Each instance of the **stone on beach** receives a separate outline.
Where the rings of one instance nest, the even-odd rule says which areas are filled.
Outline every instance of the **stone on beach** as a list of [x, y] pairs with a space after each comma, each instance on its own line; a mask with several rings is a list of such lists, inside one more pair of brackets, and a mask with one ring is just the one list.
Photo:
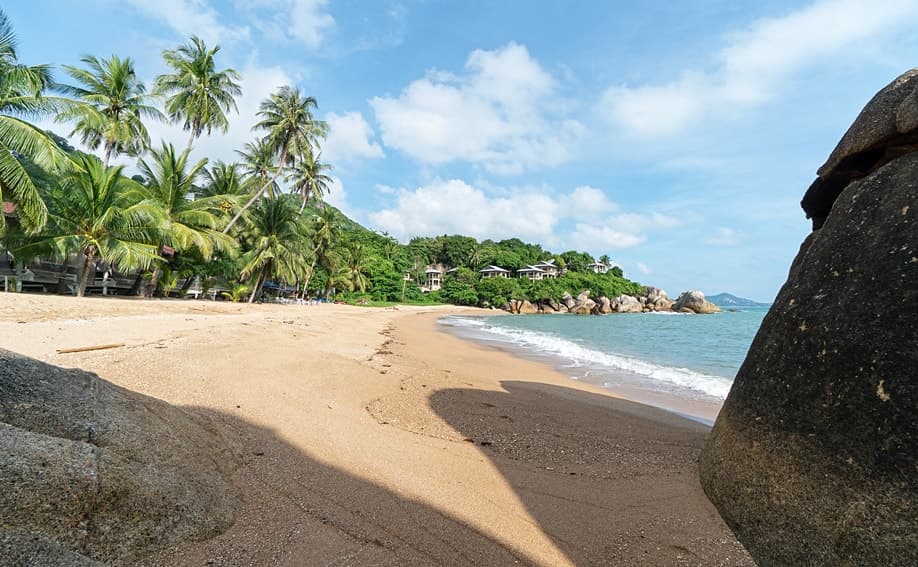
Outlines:
[[715, 425], [700, 461], [701, 480], [706, 493], [756, 561], [763, 565], [918, 565], [918, 418], [918, 383], [915, 376], [918, 360], [918, 151], [907, 143], [918, 133], [917, 71], [910, 71], [889, 85], [869, 103], [820, 172], [820, 179], [844, 182], [836, 198], [821, 185], [811, 186], [803, 205], [813, 207], [817, 196], [828, 209], [807, 208], [808, 216], [825, 215], [825, 223], [805, 239], [785, 283], [753, 343]]
[[125, 390], [84, 371], [63, 369], [0, 349], [0, 450], [5, 455], [0, 461], [0, 549], [9, 557], [38, 557], [61, 564], [126, 563], [153, 550], [189, 538], [206, 538], [221, 532], [233, 523], [236, 500], [229, 479], [236, 461], [230, 449], [218, 433], [193, 420], [188, 414], [163, 402]]

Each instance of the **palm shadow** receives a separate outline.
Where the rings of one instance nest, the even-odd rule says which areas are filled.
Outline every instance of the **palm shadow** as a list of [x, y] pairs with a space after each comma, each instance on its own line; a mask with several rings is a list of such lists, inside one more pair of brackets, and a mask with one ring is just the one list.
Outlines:
[[522, 381], [503, 381], [504, 392], [465, 389], [437, 390], [429, 398], [432, 410], [491, 459], [544, 532], [575, 565], [648, 563], [666, 565], [754, 564], [702, 492], [698, 478], [697, 461], [710, 427], [653, 407], [575, 389]]

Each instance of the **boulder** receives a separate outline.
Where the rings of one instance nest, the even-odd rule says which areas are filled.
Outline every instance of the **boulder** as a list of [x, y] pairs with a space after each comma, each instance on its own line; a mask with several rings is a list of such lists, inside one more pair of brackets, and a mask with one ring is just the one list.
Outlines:
[[608, 314], [613, 312], [611, 305], [611, 300], [605, 296], [600, 296], [599, 300], [596, 308], [599, 314]]
[[615, 298], [613, 305], [614, 311], [618, 313], [641, 313], [643, 310], [643, 304], [636, 298], [629, 295], [622, 295]]
[[522, 314], [535, 314], [539, 313], [539, 309], [527, 300], [523, 300], [519, 305], [517, 313]]
[[812, 218], [814, 230], [820, 228], [838, 196], [847, 185], [899, 157], [914, 150], [918, 142], [918, 69], [913, 69], [901, 75], [874, 96], [868, 103], [835, 148], [826, 162], [817, 172], [817, 178], [806, 192], [801, 204], [808, 218]]
[[578, 295], [575, 301], [577, 305], [578, 304], [582, 304], [588, 300], [590, 296], [590, 290], [582, 290]]
[[562, 296], [561, 303], [563, 305], [569, 310], [576, 305], [576, 300], [568, 292], [564, 292]]
[[669, 300], [669, 299], [665, 291], [659, 288], [651, 286], [646, 286], [644, 290], [644, 294], [646, 297], [645, 303], [649, 304], [653, 304], [660, 300]]
[[763, 565], [918, 565], [918, 376], [918, 182], [918, 153], [895, 156], [902, 148], [886, 148], [881, 140], [901, 143], [902, 123], [914, 124], [915, 103], [908, 109], [889, 101], [913, 99], [916, 88], [891, 96], [898, 87], [914, 84], [914, 70], [873, 98], [826, 165], [837, 170], [865, 151], [881, 155], [882, 166], [847, 184], [832, 203], [821, 228], [807, 237], [791, 267], [788, 278], [762, 324], [719, 415], [699, 462], [703, 489], [753, 557]]
[[706, 300], [704, 295], [701, 291], [693, 290], [684, 292], [681, 294], [672, 306], [672, 310], [684, 313], [689, 313], [704, 314], [717, 313], [721, 311], [716, 305]]
[[596, 306], [596, 302], [590, 299], [586, 299], [586, 300], [582, 302], [578, 302], [570, 312], [579, 315], [587, 315], [592, 314], [594, 309]]
[[168, 404], [112, 385], [88, 372], [59, 368], [0, 349], [0, 484], [0, 537], [5, 557], [39, 558], [38, 564], [90, 564], [94, 562], [130, 564], [154, 550], [187, 539], [204, 539], [220, 533], [233, 523], [237, 500], [229, 478], [237, 461], [228, 444], [212, 426]]

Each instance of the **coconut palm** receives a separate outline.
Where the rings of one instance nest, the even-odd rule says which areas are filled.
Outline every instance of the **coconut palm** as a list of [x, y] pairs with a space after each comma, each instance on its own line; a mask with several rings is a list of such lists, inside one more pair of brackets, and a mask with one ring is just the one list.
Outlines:
[[244, 145], [244, 149], [235, 151], [243, 159], [242, 171], [247, 180], [263, 190], [270, 197], [274, 197], [280, 192], [275, 176], [276, 166], [275, 161], [277, 157], [276, 152], [263, 140], [259, 139], [253, 142], [248, 142]]
[[77, 82], [79, 86], [63, 86], [64, 90], [78, 99], [78, 103], [58, 114], [57, 121], [62, 122], [74, 121], [75, 125], [71, 135], [79, 134], [82, 142], [92, 149], [103, 148], [103, 164], [107, 167], [113, 155], [121, 154], [138, 155], [149, 146], [150, 138], [143, 119], [165, 120], [165, 116], [151, 104], [152, 96], [147, 93], [144, 83], [137, 78], [133, 62], [130, 58], [123, 59], [113, 55], [110, 59], [100, 59], [94, 56], [87, 56], [81, 59], [86, 68], [64, 66], [65, 71]]
[[[235, 241], [219, 230], [222, 220], [221, 206], [233, 196], [221, 195], [192, 199], [195, 180], [200, 176], [207, 162], [206, 158], [190, 165], [188, 148], [179, 155], [171, 144], [163, 143], [161, 150], [152, 152], [149, 160], [139, 160], [140, 172], [148, 181], [142, 193], [145, 198], [159, 206], [168, 222], [161, 234], [161, 245], [168, 246], [178, 253], [196, 249], [204, 261], [209, 260], [215, 251], [226, 251], [234, 249]], [[162, 270], [163, 261], [154, 272], [148, 289], [150, 293], [155, 290], [158, 278]]]
[[294, 204], [285, 196], [263, 199], [247, 218], [245, 229], [250, 244], [249, 248], [243, 255], [243, 268], [240, 275], [240, 279], [256, 278], [248, 303], [253, 303], [259, 295], [266, 279], [273, 278], [293, 282], [303, 275], [308, 253], [308, 240], [305, 228]]
[[58, 257], [65, 258], [75, 252], [82, 252], [86, 256], [77, 291], [77, 296], [83, 296], [96, 260], [101, 260], [120, 269], [146, 269], [159, 259], [157, 242], [159, 233], [166, 222], [159, 207], [141, 198], [139, 184], [123, 175], [121, 166], [107, 167], [95, 156], [84, 154], [73, 156], [74, 167], [61, 178], [61, 190], [54, 193], [46, 236], [25, 248], [26, 255], [33, 249], [52, 249]]
[[226, 114], [232, 110], [239, 112], [234, 98], [243, 94], [239, 83], [241, 76], [236, 70], [229, 68], [219, 71], [215, 68], [214, 56], [220, 49], [219, 45], [209, 49], [199, 37], [193, 35], [188, 42], [173, 50], [162, 51], [163, 58], [173, 72], [158, 76], [154, 85], [154, 94], [168, 97], [165, 103], [165, 109], [172, 122], [182, 122], [184, 130], [191, 131], [186, 148], [191, 149], [194, 140], [206, 132], [209, 136], [214, 128], [225, 133], [229, 125]]
[[295, 157], [314, 151], [317, 147], [320, 139], [326, 136], [328, 127], [325, 122], [314, 118], [311, 110], [317, 108], [316, 98], [306, 97], [296, 87], [284, 86], [261, 103], [258, 115], [263, 119], [255, 125], [254, 129], [267, 131], [263, 141], [278, 157], [275, 173], [271, 180], [265, 183], [242, 208], [223, 231], [228, 232], [244, 213], [281, 174], [285, 168], [291, 164]]
[[[47, 219], [47, 208], [40, 196], [35, 182], [23, 163], [23, 157], [48, 170], [59, 170], [69, 164], [67, 156], [46, 133], [23, 119], [55, 109], [59, 99], [44, 97], [43, 93], [54, 84], [51, 76], [50, 67], [46, 65], [27, 66], [19, 63], [17, 55], [17, 41], [11, 25], [4, 12], [0, 9], [0, 202], [7, 201], [14, 205], [23, 229], [35, 233], [43, 227]], [[5, 225], [5, 217], [0, 213], [0, 232]]]
[[332, 245], [339, 240], [341, 235], [341, 225], [338, 213], [332, 207], [326, 207], [313, 216], [312, 221], [311, 239], [313, 246], [310, 265], [306, 275], [303, 289], [304, 295], [308, 289], [309, 282], [314, 274], [317, 263], [321, 263], [330, 273], [337, 263], [338, 259]]
[[298, 158], [294, 163], [287, 179], [291, 182], [290, 192], [300, 194], [302, 198], [300, 212], [302, 212], [310, 198], [320, 199], [329, 191], [329, 186], [333, 181], [331, 177], [324, 173], [332, 169], [331, 165], [321, 162], [321, 153], [317, 155], [310, 151]]
[[366, 273], [367, 254], [361, 243], [353, 242], [347, 246], [343, 255], [344, 259], [344, 272], [346, 276], [347, 288], [351, 291], [358, 290], [362, 292], [365, 291], [369, 284], [369, 279]]
[[241, 165], [237, 163], [217, 160], [211, 167], [202, 171], [201, 176], [203, 181], [202, 186], [197, 193], [199, 197], [206, 197], [218, 195], [230, 195], [239, 196], [247, 193], [249, 184], [243, 176]]

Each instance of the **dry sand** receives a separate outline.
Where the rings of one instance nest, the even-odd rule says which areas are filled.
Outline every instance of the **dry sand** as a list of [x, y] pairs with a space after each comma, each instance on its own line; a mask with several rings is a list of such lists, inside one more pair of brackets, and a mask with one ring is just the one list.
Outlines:
[[[0, 294], [0, 346], [58, 365], [88, 369], [117, 384], [166, 401], [213, 420], [241, 458], [235, 481], [242, 502], [236, 523], [227, 532], [207, 541], [186, 543], [148, 558], [153, 565], [586, 565], [590, 564], [745, 565], [752, 562], [700, 490], [696, 461], [709, 428], [669, 413], [614, 397], [609, 393], [568, 379], [546, 367], [436, 332], [436, 319], [456, 308], [242, 305], [196, 301], [157, 301]], [[125, 346], [113, 349], [61, 354], [56, 350], [122, 342]]]

